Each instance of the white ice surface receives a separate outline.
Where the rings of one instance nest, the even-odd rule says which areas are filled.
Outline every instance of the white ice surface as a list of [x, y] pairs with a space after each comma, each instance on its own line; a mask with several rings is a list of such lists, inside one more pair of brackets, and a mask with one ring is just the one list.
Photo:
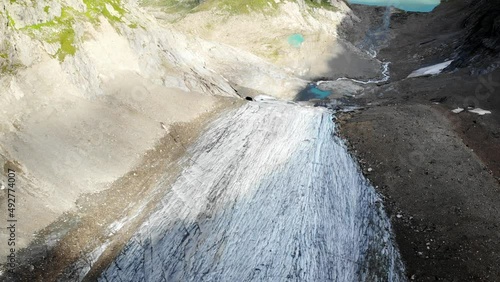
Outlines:
[[269, 101], [273, 100], [272, 101], [276, 100], [276, 98], [271, 96], [265, 95], [258, 95], [253, 99], [256, 101]]
[[214, 122], [198, 141], [189, 150], [185, 162], [186, 167], [172, 187], [165, 187], [165, 194], [156, 211], [143, 224], [115, 260], [102, 274], [99, 281], [324, 281], [404, 281], [403, 266], [392, 240], [390, 224], [384, 213], [378, 195], [361, 174], [342, 141], [336, 136], [332, 114], [325, 109], [299, 106], [276, 101], [271, 103], [250, 102]]

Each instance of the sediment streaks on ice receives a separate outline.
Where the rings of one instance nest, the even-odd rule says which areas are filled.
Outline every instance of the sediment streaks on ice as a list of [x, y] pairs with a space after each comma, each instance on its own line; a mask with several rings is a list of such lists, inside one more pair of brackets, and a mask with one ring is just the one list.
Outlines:
[[252, 102], [216, 121], [190, 149], [185, 169], [171, 188], [165, 188], [166, 193], [159, 208], [140, 228], [113, 263], [102, 274], [100, 281], [364, 281], [404, 281], [403, 268], [399, 256], [391, 240], [390, 227], [375, 192], [364, 179], [339, 138], [335, 136], [335, 126], [330, 112], [320, 108], [311, 108], [274, 101]]

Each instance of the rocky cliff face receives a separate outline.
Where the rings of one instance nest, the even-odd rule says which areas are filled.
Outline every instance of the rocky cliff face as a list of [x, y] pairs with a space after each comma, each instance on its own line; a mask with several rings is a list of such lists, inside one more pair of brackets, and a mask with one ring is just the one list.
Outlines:
[[461, 41], [462, 43], [456, 50], [457, 59], [451, 67], [464, 67], [470, 65], [476, 68], [475, 73], [482, 73], [489, 72], [499, 67], [500, 41], [500, 1], [495, 0], [491, 1], [474, 1], [469, 4], [469, 13], [462, 23], [465, 32]]
[[[39, 230], [73, 207], [80, 194], [101, 191], [111, 182], [131, 169], [147, 149], [152, 147], [165, 132], [159, 123], [189, 122], [200, 114], [212, 109], [216, 102], [214, 95], [235, 96], [235, 92], [223, 77], [204, 68], [200, 59], [181, 49], [175, 50], [170, 47], [171, 42], [186, 42], [185, 37], [176, 33], [161, 32], [161, 28], [145, 15], [138, 12], [135, 3], [74, 1], [46, 2], [9, 2], [3, 4], [2, 28], [6, 38], [2, 43], [2, 76], [0, 81], [2, 113], [0, 137], [2, 141], [1, 157], [4, 164], [14, 164], [20, 178], [19, 198], [25, 208], [19, 210], [19, 218], [31, 219], [19, 233], [19, 246], [26, 246], [35, 231]], [[7, 204], [2, 201], [1, 207]]]

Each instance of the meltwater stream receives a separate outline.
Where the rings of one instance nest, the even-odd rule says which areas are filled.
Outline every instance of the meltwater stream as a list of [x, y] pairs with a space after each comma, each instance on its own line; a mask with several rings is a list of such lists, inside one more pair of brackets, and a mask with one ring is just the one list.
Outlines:
[[297, 104], [266, 100], [261, 102], [251, 102], [215, 121], [190, 149], [185, 161], [185, 168], [172, 187], [167, 187], [160, 205], [148, 220], [144, 222], [126, 246], [100, 277], [100, 281], [405, 281], [404, 268], [392, 238], [391, 227], [380, 200], [373, 188], [364, 178], [355, 162], [348, 153], [343, 141], [337, 137], [332, 113], [326, 109], [301, 106]]
[[[311, 82], [301, 91], [298, 94], [295, 99], [297, 101], [307, 101], [313, 99], [325, 99], [335, 92], [335, 87], [331, 88], [337, 81], [348, 81], [356, 84], [363, 85], [383, 83], [389, 81], [390, 77], [389, 68], [390, 62], [381, 62], [380, 61], [381, 73], [382, 77], [379, 77], [366, 80], [361, 80], [348, 77], [341, 77], [334, 80], [327, 80]], [[368, 55], [374, 59], [377, 59], [377, 54], [379, 50], [388, 39], [390, 31], [391, 11], [391, 7], [387, 6], [383, 15], [381, 25], [367, 31], [363, 40], [362, 40], [357, 44], [357, 48], [365, 51]], [[324, 83], [330, 84], [330, 87], [323, 89], [320, 85]]]

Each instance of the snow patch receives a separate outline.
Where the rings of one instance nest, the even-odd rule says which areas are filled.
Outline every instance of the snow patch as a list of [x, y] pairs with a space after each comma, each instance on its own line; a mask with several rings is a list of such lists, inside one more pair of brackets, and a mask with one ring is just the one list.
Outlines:
[[440, 74], [444, 68], [448, 67], [453, 61], [454, 60], [450, 60], [442, 63], [422, 68], [419, 69], [412, 72], [407, 78], [417, 77]]
[[469, 110], [469, 112], [478, 114], [479, 115], [491, 114], [491, 111], [480, 109], [482, 108], [474, 108], [476, 109]]
[[257, 101], [261, 102], [262, 101], [273, 101], [277, 100], [277, 99], [271, 96], [265, 95], [259, 95], [255, 97], [254, 100]]
[[464, 111], [464, 109], [459, 107], [459, 108], [452, 110], [452, 112], [456, 114], [460, 113]]

